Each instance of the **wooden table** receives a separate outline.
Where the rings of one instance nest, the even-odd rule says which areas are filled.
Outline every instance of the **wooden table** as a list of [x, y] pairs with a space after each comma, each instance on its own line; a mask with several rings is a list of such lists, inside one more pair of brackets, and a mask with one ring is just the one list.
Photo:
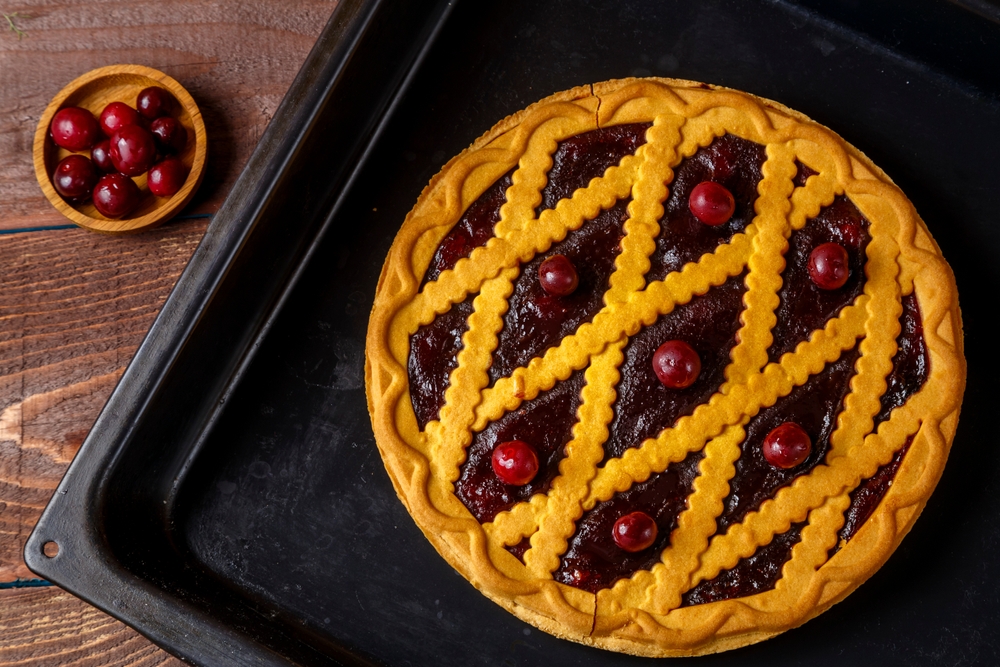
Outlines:
[[[0, 16], [0, 36], [0, 665], [178, 665], [182, 664], [124, 625], [56, 587], [40, 581], [23, 565], [22, 550], [27, 536], [210, 222], [241, 170], [334, 7], [336, 0], [295, 0], [280, 2], [221, 0], [134, 1], [0, 0], [0, 8], [25, 35], [20, 38]], [[119, 63], [145, 64], [168, 73], [191, 92], [203, 112], [209, 139], [209, 162], [203, 185], [190, 206], [177, 219], [156, 230], [129, 237], [102, 236], [71, 226], [44, 199], [32, 169], [31, 146], [38, 118], [51, 98], [69, 81], [92, 68]]]

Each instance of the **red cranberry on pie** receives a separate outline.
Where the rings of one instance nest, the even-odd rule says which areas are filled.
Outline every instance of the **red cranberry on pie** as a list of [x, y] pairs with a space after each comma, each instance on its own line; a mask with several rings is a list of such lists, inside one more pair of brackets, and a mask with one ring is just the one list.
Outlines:
[[78, 107], [69, 107], [59, 110], [54, 116], [50, 127], [53, 140], [57, 145], [71, 151], [82, 151], [92, 146], [97, 140], [99, 136], [99, 129], [97, 121], [88, 110]]
[[691, 386], [697, 379], [701, 371], [701, 363], [699, 355], [689, 344], [681, 340], [671, 340], [662, 344], [654, 353], [652, 363], [654, 371], [661, 383], [670, 388], [681, 389]]
[[153, 135], [145, 129], [137, 125], [126, 125], [111, 136], [109, 154], [116, 169], [127, 176], [138, 176], [147, 171], [152, 165], [156, 156], [156, 145]]
[[132, 179], [120, 173], [111, 173], [103, 176], [98, 182], [93, 193], [93, 203], [100, 213], [109, 218], [119, 218], [128, 214], [136, 208], [140, 201], [141, 193], [138, 187]]
[[124, 103], [115, 101], [108, 104], [101, 113], [100, 120], [101, 128], [107, 136], [111, 136], [125, 126], [140, 124], [141, 122], [139, 113], [136, 110]]
[[720, 184], [710, 181], [705, 181], [693, 188], [689, 198], [689, 208], [698, 220], [713, 227], [726, 223], [732, 216], [735, 211], [735, 199], [729, 190]]
[[523, 486], [531, 482], [537, 474], [539, 469], [539, 460], [534, 448], [520, 439], [499, 444], [494, 450], [492, 457], [492, 466], [495, 473], [504, 483], [516, 486]]
[[810, 437], [798, 424], [791, 422], [785, 422], [768, 433], [762, 445], [762, 449], [765, 459], [773, 466], [784, 469], [794, 468], [804, 462], [811, 452], [812, 446]]
[[830, 242], [822, 244], [813, 249], [808, 259], [808, 271], [811, 279], [820, 288], [826, 290], [834, 290], [843, 286], [847, 281], [850, 274], [848, 253], [844, 247], [839, 244]]
[[83, 155], [70, 155], [59, 162], [53, 174], [52, 182], [57, 192], [65, 198], [75, 201], [83, 201], [89, 198], [90, 194], [98, 179], [98, 175], [93, 163]]
[[655, 542], [658, 532], [657, 524], [652, 517], [642, 511], [634, 511], [619, 518], [615, 523], [612, 530], [615, 543], [622, 549], [631, 553], [637, 552], [647, 549]]
[[555, 296], [567, 296], [575, 291], [579, 283], [578, 275], [571, 261], [563, 255], [556, 254], [543, 261], [539, 267], [538, 272], [540, 284], [546, 292]]

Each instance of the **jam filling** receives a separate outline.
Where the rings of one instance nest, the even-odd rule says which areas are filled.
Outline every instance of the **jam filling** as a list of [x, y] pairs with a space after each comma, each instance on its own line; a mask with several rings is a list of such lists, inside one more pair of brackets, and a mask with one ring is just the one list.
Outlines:
[[[740, 323], [745, 273], [680, 306], [631, 338], [626, 347], [605, 452], [605, 462], [668, 428], [718, 391]], [[620, 246], [628, 201], [621, 201], [524, 266], [516, 282], [489, 374], [491, 383], [509, 374], [577, 330], [600, 310]], [[497, 514], [550, 489], [577, 419], [584, 374], [582, 370], [473, 435], [455, 492], [480, 522], [491, 522]], [[823, 460], [859, 355], [858, 346], [748, 421], [742, 451], [717, 526], [720, 534]], [[593, 593], [658, 563], [690, 495], [703, 452], [695, 453], [582, 514], [554, 579]], [[751, 223], [766, 150], [761, 145], [726, 134], [681, 162], [675, 170], [647, 280], [660, 280], [729, 240]], [[863, 293], [869, 221], [842, 195], [790, 236], [769, 358], [776, 362]], [[472, 294], [412, 336], [409, 363], [411, 398], [421, 428], [438, 417], [476, 294]], [[552, 207], [642, 145], [650, 123], [596, 130], [559, 143], [537, 213]], [[683, 606], [747, 596], [774, 588], [805, 523], [796, 524], [737, 565], [683, 594]], [[876, 426], [923, 385], [930, 369], [917, 300], [911, 295], [903, 298], [902, 329]], [[512, 180], [509, 172], [488, 189], [468, 210], [439, 246], [423, 280], [429, 282], [490, 239]], [[652, 370], [651, 357], [659, 345], [670, 339], [684, 340], [695, 348], [703, 365], [698, 381], [686, 389], [665, 389]], [[889, 462], [852, 492], [840, 543], [850, 540], [883, 499], [909, 447], [909, 440]], [[491, 468], [491, 454], [497, 443], [523, 439], [538, 451], [539, 473], [525, 486], [504, 485]], [[802, 464], [786, 470], [768, 464], [760, 445], [771, 430], [785, 422], [798, 423], [812, 439], [812, 451]], [[736, 212], [728, 222], [714, 227], [695, 219], [687, 203], [692, 189], [704, 180], [720, 183], [734, 195]], [[808, 261], [813, 248], [832, 241], [848, 252], [850, 275], [844, 287], [823, 291], [809, 278]], [[654, 518], [659, 531], [653, 546], [633, 554], [615, 545], [611, 528], [620, 517], [638, 510]], [[569, 296], [553, 297], [541, 289], [537, 274], [540, 263], [554, 254], [566, 255], [579, 274], [579, 288]], [[815, 171], [799, 162], [793, 184], [802, 188]], [[505, 548], [522, 562], [531, 538]]]
[[[584, 384], [584, 371], [580, 370], [530, 401], [526, 401], [516, 410], [507, 413], [481, 431], [474, 434], [465, 463], [461, 466], [459, 479], [455, 483], [455, 492], [477, 520], [483, 523], [492, 521], [498, 513], [506, 510], [538, 493], [545, 493], [558, 473], [558, 466], [565, 454], [565, 446], [572, 438], [572, 427], [576, 423], [581, 391]], [[529, 483], [523, 486], [505, 484], [493, 471], [491, 457], [496, 444], [521, 439], [533, 447], [539, 459], [539, 471]]]
[[421, 430], [431, 421], [436, 420], [444, 403], [444, 396], [450, 380], [450, 374], [457, 366], [457, 354], [463, 348], [462, 337], [468, 329], [468, 319], [473, 311], [473, 301], [478, 294], [470, 294], [463, 302], [454, 304], [447, 312], [437, 316], [432, 323], [422, 326], [411, 336], [408, 368], [411, 402]]
[[[601, 589], [610, 587], [618, 579], [630, 577], [636, 572], [650, 568], [659, 561], [661, 552], [668, 546], [671, 532], [676, 528], [679, 515], [686, 507], [703, 453], [693, 452], [680, 462], [672, 464], [665, 470], [595, 506], [578, 520], [575, 533], [570, 539], [559, 568], [553, 575], [555, 580], [594, 593]], [[642, 511], [654, 519], [658, 527], [657, 537], [652, 546], [639, 552], [629, 553], [618, 547], [613, 540], [612, 527], [621, 516], [634, 511]]]
[[715, 578], [701, 582], [682, 595], [681, 607], [685, 607], [718, 601], [749, 596], [773, 589], [780, 578], [783, 565], [791, 558], [793, 546], [801, 540], [801, 531], [807, 522], [793, 524], [785, 533], [775, 536], [769, 544], [760, 548], [753, 555], [742, 559], [732, 568], [721, 572]]
[[[730, 360], [729, 353], [736, 341], [745, 290], [744, 275], [737, 276], [682, 305], [633, 336], [624, 349], [616, 400], [613, 406], [613, 419], [609, 427], [609, 436], [604, 446], [606, 460], [621, 456], [626, 449], [639, 446], [645, 439], [656, 436], [683, 416], [690, 415], [698, 405], [705, 403], [719, 388], [724, 380], [724, 370]], [[701, 372], [693, 385], [683, 389], [668, 388], [661, 383], [653, 370], [652, 359], [657, 348], [666, 340], [681, 339], [693, 347], [701, 360]]]
[[[772, 330], [773, 343], [769, 351], [770, 361], [778, 361], [783, 354], [793, 351], [798, 344], [806, 340], [813, 331], [823, 328], [828, 320], [837, 316], [840, 310], [854, 301], [863, 291], [865, 279], [864, 268], [866, 257], [865, 250], [869, 241], [868, 222], [849, 199], [841, 195], [820, 212], [818, 216], [808, 221], [803, 228], [792, 233], [785, 256], [786, 266], [782, 274], [783, 286], [779, 292], [780, 304], [776, 311], [777, 322]], [[807, 266], [811, 251], [822, 243], [839, 243], [848, 253], [850, 273], [846, 283], [838, 289], [826, 290], [817, 286], [810, 277]]]
[[[829, 447], [829, 438], [836, 426], [836, 420], [849, 389], [849, 385], [860, 350], [856, 347], [842, 353], [840, 358], [783, 397], [779, 398], [773, 406], [763, 409], [746, 424], [746, 436], [741, 444], [742, 452], [735, 464], [735, 475], [730, 481], [730, 492], [723, 502], [723, 512], [717, 520], [718, 533], [724, 533], [732, 524], [741, 522], [749, 512], [757, 510], [762, 502], [773, 497], [779, 489], [789, 484], [798, 476], [806, 474], [822, 461]], [[809, 436], [812, 442], [812, 450], [804, 462], [793, 468], [783, 469], [773, 466], [765, 459], [761, 445], [768, 433], [785, 422], [797, 423]]]
[[903, 312], [900, 319], [901, 331], [897, 339], [897, 351], [893, 361], [893, 369], [886, 379], [887, 388], [881, 399], [881, 409], [874, 421], [876, 426], [888, 418], [893, 409], [904, 404], [908, 398], [922, 387], [929, 373], [929, 359], [923, 334], [922, 321], [917, 301], [914, 293], [902, 297]]
[[468, 257], [476, 247], [484, 246], [488, 240], [494, 236], [494, 228], [500, 219], [500, 209], [506, 200], [506, 191], [512, 184], [512, 170], [502, 177], [482, 194], [467, 210], [441, 242], [425, 274], [422, 285], [438, 279], [441, 273], [454, 267], [459, 260]]
[[[721, 244], [728, 242], [734, 234], [742, 232], [755, 216], [754, 205], [758, 195], [757, 188], [762, 176], [761, 168], [766, 158], [764, 146], [727, 133], [713, 140], [711, 144], [698, 150], [675, 168], [668, 198], [664, 203], [664, 214], [659, 222], [661, 230], [656, 242], [656, 249], [650, 257], [651, 267], [647, 275], [649, 281], [663, 280], [670, 272], [678, 271], [687, 263], [697, 261], [703, 254], [712, 252]], [[717, 182], [729, 190], [735, 200], [735, 211], [729, 221], [717, 226], [707, 225], [697, 219], [688, 207], [692, 189], [703, 181]]]
[[863, 480], [855, 490], [850, 494], [851, 504], [845, 513], [845, 523], [839, 533], [840, 542], [833, 553], [839, 550], [840, 545], [850, 540], [873, 513], [891, 486], [894, 478], [913, 440], [911, 435], [890, 462], [880, 467], [873, 476]]
[[796, 169], [796, 174], [793, 180], [794, 187], [804, 187], [806, 184], [809, 177], [818, 174], [817, 172], [806, 165], [797, 160], [795, 161]]
[[617, 165], [625, 156], [634, 154], [638, 148], [646, 142], [645, 133], [652, 123], [636, 123], [595, 130], [561, 141], [553, 155], [553, 164], [547, 175], [548, 181], [542, 192], [542, 202], [537, 211], [554, 208], [561, 199], [570, 198], [575, 190], [586, 187], [592, 179], [602, 176], [609, 167]]
[[[491, 384], [539, 356], [566, 337], [575, 333], [579, 326], [591, 320], [603, 306], [603, 295], [607, 291], [615, 260], [620, 251], [620, 241], [624, 235], [623, 225], [628, 216], [627, 211], [628, 200], [623, 200], [574, 231], [544, 254], [540, 254], [523, 266], [514, 286], [489, 372]], [[579, 278], [579, 284], [574, 292], [566, 296], [555, 296], [544, 291], [538, 277], [538, 268], [544, 260], [556, 254], [565, 255], [573, 265]]]
[[503, 547], [509, 552], [524, 564], [524, 555], [530, 547], [530, 536], [522, 539], [521, 541], [514, 545], [510, 545]]

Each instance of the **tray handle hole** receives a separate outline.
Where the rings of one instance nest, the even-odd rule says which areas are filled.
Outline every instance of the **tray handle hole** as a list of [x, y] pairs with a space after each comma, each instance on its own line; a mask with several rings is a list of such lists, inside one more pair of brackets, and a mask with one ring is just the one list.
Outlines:
[[56, 542], [52, 541], [48, 541], [43, 544], [42, 549], [43, 554], [49, 558], [54, 558], [58, 555], [60, 550], [59, 546]]

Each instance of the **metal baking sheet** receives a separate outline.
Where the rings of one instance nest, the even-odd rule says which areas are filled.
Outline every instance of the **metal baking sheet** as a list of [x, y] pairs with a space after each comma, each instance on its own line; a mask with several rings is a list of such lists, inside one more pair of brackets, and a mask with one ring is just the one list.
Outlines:
[[[363, 387], [364, 335], [381, 262], [406, 213], [434, 172], [496, 121], [555, 91], [614, 77], [657, 75], [713, 82], [780, 101], [834, 129], [867, 154], [908, 193], [956, 271], [962, 303], [970, 373], [963, 414], [949, 464], [921, 519], [890, 561], [853, 595], [804, 627], [737, 652], [695, 659], [699, 665], [1000, 664], [1000, 603], [995, 582], [1000, 579], [1000, 455], [988, 435], [997, 363], [987, 346], [987, 317], [1000, 276], [996, 153], [1000, 147], [1000, 11], [987, 0], [882, 2], [632, 0], [628, 2], [543, 1], [394, 3], [343, 0], [247, 167], [28, 542], [26, 560], [34, 570], [127, 622], [172, 652], [196, 664], [561, 665], [632, 665], [647, 661], [561, 641], [526, 625], [480, 595], [433, 551], [397, 500], [373, 442]], [[57, 558], [41, 554], [46, 541], [60, 543]]]

